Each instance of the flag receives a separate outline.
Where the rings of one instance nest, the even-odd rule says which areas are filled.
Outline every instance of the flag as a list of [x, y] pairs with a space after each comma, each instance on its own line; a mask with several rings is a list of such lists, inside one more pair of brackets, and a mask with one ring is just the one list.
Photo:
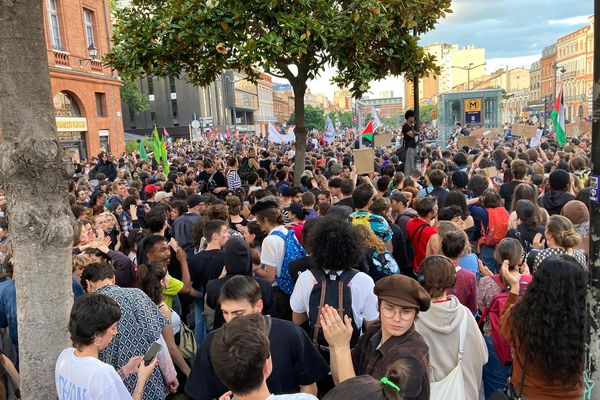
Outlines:
[[373, 122], [373, 131], [377, 131], [378, 128], [382, 126], [381, 120], [380, 120], [379, 116], [378, 116], [374, 106], [372, 106], [371, 115]]
[[362, 132], [362, 137], [365, 138], [371, 142], [373, 142], [373, 135], [374, 131], [373, 126], [373, 121], [372, 118]]
[[335, 129], [329, 116], [327, 116], [326, 119], [325, 130], [324, 128], [323, 136], [324, 140], [329, 144], [333, 143], [336, 134]]
[[165, 174], [167, 175], [170, 173], [170, 169], [168, 161], [167, 153], [166, 148], [166, 139], [164, 135], [163, 136], [160, 143], [161, 147], [161, 154], [163, 169]]
[[162, 150], [161, 144], [156, 124], [154, 127], [153, 134], [153, 157], [156, 162], [159, 163], [161, 162], [161, 158]]
[[564, 146], [566, 144], [565, 121], [565, 113], [563, 101], [563, 89], [562, 86], [558, 95], [553, 109], [550, 117], [553, 122], [553, 125], [556, 136], [557, 142], [560, 146]]
[[231, 135], [230, 136], [230, 131], [228, 128], [225, 133], [226, 138], [229, 139]]
[[168, 130], [167, 132], [166, 127], [163, 127], [163, 134], [165, 137], [169, 137]]
[[293, 127], [287, 132], [289, 133], [283, 134], [279, 133], [269, 121], [268, 128], [268, 135], [269, 141], [279, 144], [284, 143], [295, 142], [295, 136], [293, 132]]
[[294, 133], [295, 125], [290, 125], [288, 129], [287, 130], [286, 134], [291, 135], [289, 134], [294, 135]]
[[140, 146], [139, 151], [140, 159], [146, 161], [148, 160], [148, 155], [145, 149], [144, 143], [143, 140], [140, 140]]
[[239, 131], [237, 128], [234, 133], [234, 137], [237, 138], [239, 138]]

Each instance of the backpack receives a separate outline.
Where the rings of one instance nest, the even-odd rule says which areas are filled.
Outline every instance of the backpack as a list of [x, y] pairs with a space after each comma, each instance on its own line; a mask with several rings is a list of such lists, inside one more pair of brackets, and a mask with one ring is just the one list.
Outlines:
[[582, 170], [584, 171], [574, 173], [575, 181], [579, 189], [583, 189], [585, 186], [590, 174], [590, 170]]
[[[493, 275], [492, 277], [496, 283], [501, 288], [501, 292], [497, 293], [492, 299], [488, 307], [485, 308], [478, 323], [481, 329], [486, 320], [490, 321], [494, 346], [494, 350], [500, 361], [504, 366], [512, 363], [512, 357], [510, 343], [501, 335], [500, 328], [501, 315], [509, 296], [509, 291], [501, 279], [500, 275]], [[531, 275], [522, 275], [520, 283], [519, 297], [522, 297], [526, 291], [528, 285], [532, 279]]]
[[406, 242], [407, 255], [408, 255], [411, 265], [413, 265], [415, 260], [416, 254], [415, 249], [413, 245], [413, 239], [416, 239], [417, 244], [418, 243], [424, 230], [430, 224], [424, 223], [416, 228], [412, 236], [409, 235], [408, 239]]
[[298, 241], [293, 230], [288, 230], [287, 235], [279, 231], [273, 231], [271, 234], [279, 237], [285, 241], [285, 253], [280, 275], [275, 278], [278, 286], [281, 291], [289, 295], [293, 292], [294, 287], [294, 283], [289, 270], [289, 264], [293, 261], [297, 260], [305, 256], [306, 252], [302, 246]]
[[349, 219], [352, 225], [364, 225], [370, 229], [371, 229], [370, 218], [373, 214], [369, 212], [366, 213], [358, 215], [356, 215], [350, 214]]
[[181, 320], [180, 327], [180, 338], [179, 349], [184, 359], [189, 359], [195, 356], [197, 351], [197, 344], [195, 338], [194, 332], [185, 324]]
[[255, 172], [253, 167], [250, 165], [249, 158], [245, 157], [242, 161], [240, 166], [238, 170], [238, 173], [242, 181], [247, 181], [248, 177], [248, 175], [252, 173], [253, 172]]
[[391, 252], [387, 249], [383, 252], [379, 253], [375, 250], [371, 255], [371, 260], [374, 270], [369, 270], [369, 275], [376, 281], [384, 277], [392, 275], [401, 273], [398, 265]]
[[310, 293], [309, 302], [309, 324], [313, 345], [318, 348], [320, 346], [328, 347], [328, 344], [324, 337], [321, 327], [320, 320], [321, 308], [326, 304], [337, 309], [341, 319], [345, 314], [352, 319], [353, 332], [350, 344], [353, 348], [358, 339], [360, 331], [356, 325], [354, 320], [352, 308], [352, 298], [350, 282], [358, 272], [356, 269], [345, 269], [339, 276], [334, 270], [327, 274], [322, 268], [314, 268], [309, 270], [313, 275], [317, 283], [313, 287]]
[[502, 206], [500, 207], [486, 209], [488, 214], [488, 226], [486, 230], [483, 224], [483, 220], [481, 226], [483, 234], [479, 241], [479, 245], [484, 245], [490, 247], [495, 247], [501, 240], [505, 238], [508, 231], [509, 212]]

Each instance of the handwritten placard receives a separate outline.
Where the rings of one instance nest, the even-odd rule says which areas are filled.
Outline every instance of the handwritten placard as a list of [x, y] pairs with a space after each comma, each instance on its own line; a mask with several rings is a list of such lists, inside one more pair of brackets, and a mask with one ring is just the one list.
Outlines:
[[387, 146], [391, 145], [392, 141], [392, 135], [390, 134], [376, 134], [374, 137], [374, 146], [378, 148]]
[[459, 149], [466, 146], [466, 147], [473, 148], [476, 146], [477, 142], [477, 137], [473, 136], [463, 136], [459, 137], [457, 145]]
[[516, 124], [512, 125], [512, 131], [513, 135], [528, 138], [532, 138], [536, 135], [537, 127], [534, 125], [519, 124]]
[[357, 149], [353, 150], [354, 160], [354, 164], [358, 175], [371, 173], [374, 172], [374, 149], [370, 148], [365, 148], [361, 149]]

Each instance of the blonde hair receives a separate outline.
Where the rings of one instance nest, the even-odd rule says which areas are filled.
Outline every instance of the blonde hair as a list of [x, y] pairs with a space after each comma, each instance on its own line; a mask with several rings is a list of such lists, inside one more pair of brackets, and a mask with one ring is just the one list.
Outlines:
[[470, 253], [471, 251], [470, 243], [468, 237], [464, 231], [455, 223], [451, 221], [438, 221], [438, 231], [437, 235], [438, 239], [438, 249], [434, 252], [437, 254], [443, 254], [442, 248], [442, 244], [444, 237], [450, 233], [456, 232], [464, 234], [465, 240], [465, 247], [463, 251], [462, 255]]
[[554, 215], [549, 218], [546, 228], [546, 232], [550, 233], [557, 245], [567, 250], [572, 250], [579, 246], [582, 240], [580, 235], [576, 231], [571, 221], [566, 217], [558, 215]]
[[87, 265], [91, 264], [93, 260], [91, 259], [89, 255], [85, 254], [77, 254], [79, 255], [74, 255], [72, 258], [72, 272], [74, 272], [78, 269], [84, 269]]
[[384, 242], [375, 234], [371, 228], [365, 225], [359, 224], [353, 226], [358, 238], [364, 243], [365, 247], [369, 249], [373, 249], [380, 253], [384, 252], [386, 248]]

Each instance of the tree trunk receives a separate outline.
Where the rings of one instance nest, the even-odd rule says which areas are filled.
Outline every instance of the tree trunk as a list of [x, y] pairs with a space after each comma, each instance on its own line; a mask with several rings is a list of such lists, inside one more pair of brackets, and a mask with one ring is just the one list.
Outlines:
[[294, 163], [294, 184], [299, 186], [301, 176], [305, 169], [306, 145], [306, 140], [308, 131], [305, 125], [305, 110], [304, 97], [307, 87], [305, 80], [304, 82], [294, 83], [292, 84], [294, 92], [294, 100], [295, 126], [294, 130], [295, 136], [295, 143], [296, 149]]
[[[590, 385], [594, 385], [592, 392], [584, 394], [584, 398], [596, 399], [600, 397], [600, 274], [600, 204], [598, 200], [598, 195], [600, 175], [600, 61], [596, 55], [594, 59], [593, 76], [594, 82], [593, 86], [592, 135], [592, 160], [593, 168], [592, 189], [590, 235], [590, 260], [589, 265], [590, 269], [586, 300], [587, 300], [586, 315], [586, 372], [588, 376], [584, 378], [584, 383], [588, 377]], [[597, 56], [600, 52], [600, 33], [598, 29], [594, 29], [594, 50]], [[600, 2], [595, 0], [595, 15], [600, 11]]]
[[55, 398], [54, 367], [59, 352], [69, 345], [68, 323], [72, 301], [71, 278], [71, 247], [73, 239], [73, 216], [68, 205], [67, 184], [73, 170], [66, 161], [57, 138], [46, 51], [42, 7], [45, 2], [38, 0], [0, 0], [0, 129], [3, 139], [0, 149], [0, 178], [7, 196], [9, 228], [13, 246], [17, 297], [21, 392], [24, 399]]

